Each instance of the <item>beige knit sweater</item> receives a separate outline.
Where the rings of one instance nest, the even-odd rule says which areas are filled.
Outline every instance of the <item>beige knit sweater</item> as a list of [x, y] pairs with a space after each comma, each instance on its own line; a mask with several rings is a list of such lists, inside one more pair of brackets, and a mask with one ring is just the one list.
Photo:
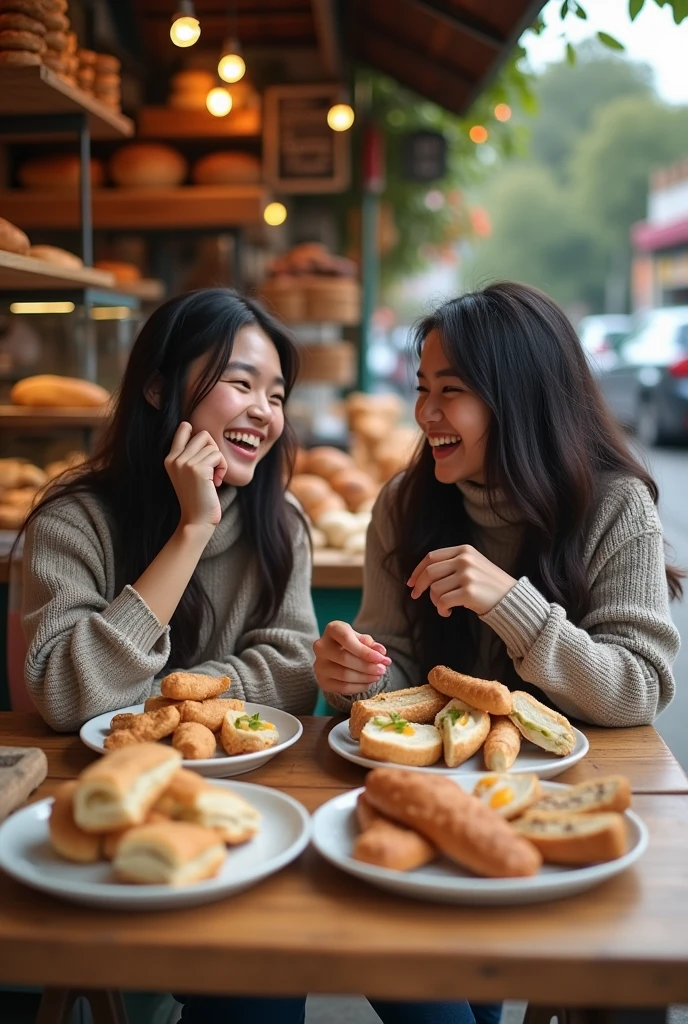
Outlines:
[[[664, 567], [663, 535], [657, 512], [645, 485], [633, 477], [612, 478], [595, 514], [584, 550], [591, 590], [591, 606], [578, 628], [568, 621], [564, 608], [550, 602], [523, 576], [503, 599], [481, 619], [476, 675], [485, 675], [498, 664], [508, 667], [508, 658], [527, 689], [538, 688], [548, 701], [567, 715], [598, 725], [622, 727], [649, 724], [672, 699], [675, 687], [671, 667], [679, 648], [679, 636], [671, 621]], [[393, 546], [388, 509], [395, 492], [394, 481], [383, 492], [374, 510], [367, 541], [363, 604], [353, 627], [384, 644], [393, 662], [385, 675], [366, 692], [351, 698], [327, 693], [328, 702], [348, 713], [352, 701], [424, 682], [414, 658], [404, 607], [411, 601], [407, 585], [384, 570], [383, 559]], [[507, 572], [513, 569], [524, 529], [502, 504], [496, 516], [488, 504], [484, 489], [472, 484], [460, 484], [467, 513], [479, 527], [476, 548]]]
[[[24, 670], [29, 691], [44, 720], [56, 730], [73, 731], [92, 716], [139, 703], [160, 689], [154, 678], [170, 671], [170, 627], [162, 625], [131, 585], [115, 594], [115, 555], [107, 517], [96, 497], [69, 498], [42, 511], [27, 531], [23, 565], [22, 622], [29, 647]], [[203, 554], [197, 572], [215, 611], [216, 625], [214, 636], [209, 622], [201, 631], [198, 658], [191, 671], [232, 678], [229, 696], [277, 707], [296, 714], [311, 713], [316, 699], [312, 645], [318, 634], [310, 590], [310, 552], [304, 526], [295, 525], [294, 568], [279, 614], [267, 628], [247, 628], [257, 596], [258, 581], [250, 550], [242, 538], [242, 526], [236, 487], [223, 487], [219, 493], [223, 516]]]

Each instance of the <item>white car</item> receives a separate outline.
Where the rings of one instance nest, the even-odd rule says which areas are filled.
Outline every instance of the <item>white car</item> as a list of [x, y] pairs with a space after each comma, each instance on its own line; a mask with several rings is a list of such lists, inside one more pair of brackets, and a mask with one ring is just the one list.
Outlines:
[[618, 348], [632, 330], [632, 317], [624, 315], [610, 314], [608, 315], [593, 315], [585, 317], [578, 323], [578, 335], [592, 369], [595, 374], [611, 369], [616, 363], [618, 358], [617, 353]]

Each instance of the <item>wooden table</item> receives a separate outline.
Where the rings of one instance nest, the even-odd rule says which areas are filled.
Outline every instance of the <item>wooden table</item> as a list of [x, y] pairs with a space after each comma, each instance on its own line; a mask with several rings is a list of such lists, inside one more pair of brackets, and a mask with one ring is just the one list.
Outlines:
[[[552, 903], [510, 908], [471, 908], [416, 902], [379, 891], [328, 866], [311, 848], [294, 864], [244, 894], [207, 906], [170, 913], [115, 913], [81, 908], [54, 900], [0, 876], [0, 979], [3, 983], [222, 993], [296, 994], [306, 992], [364, 992], [376, 997], [421, 998], [523, 999], [560, 1005], [658, 1007], [688, 1001], [688, 782], [654, 729], [590, 730], [591, 751], [581, 764], [560, 777], [568, 782], [620, 770], [630, 777], [635, 791], [634, 805], [649, 827], [652, 842], [638, 865], [587, 894]], [[365, 771], [336, 757], [326, 744], [332, 720], [308, 718], [300, 742], [242, 780], [277, 786], [313, 810], [333, 795], [361, 784]], [[43, 746], [49, 758], [49, 777], [33, 798], [51, 794], [60, 779], [74, 777], [94, 756], [76, 737], [53, 734], [36, 716], [0, 714], [0, 744]]]

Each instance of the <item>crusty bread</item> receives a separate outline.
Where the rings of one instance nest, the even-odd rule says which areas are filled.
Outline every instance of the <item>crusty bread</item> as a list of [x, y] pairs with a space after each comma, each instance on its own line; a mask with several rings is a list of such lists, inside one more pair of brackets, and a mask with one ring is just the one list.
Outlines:
[[353, 704], [349, 721], [350, 734], [355, 739], [359, 739], [364, 726], [368, 721], [381, 713], [396, 712], [409, 722], [421, 724], [433, 723], [436, 715], [447, 703], [446, 699], [428, 684], [392, 691], [385, 691], [372, 698], [357, 701]]
[[168, 821], [142, 825], [127, 832], [118, 844], [113, 863], [115, 874], [121, 881], [146, 884], [186, 885], [216, 876], [226, 857], [225, 848], [216, 832], [192, 823]]
[[193, 822], [216, 830], [227, 845], [236, 845], [249, 841], [260, 829], [260, 814], [251, 804], [227, 788], [210, 783], [196, 773], [181, 768], [176, 772], [167, 788], [155, 806], [154, 810], [173, 819]]
[[364, 790], [359, 796], [356, 807], [356, 816], [363, 833], [354, 840], [352, 855], [357, 860], [398, 871], [411, 871], [437, 858], [438, 850], [417, 832], [391, 821], [375, 810], [366, 799]]
[[512, 767], [518, 756], [521, 746], [521, 733], [508, 716], [494, 716], [491, 721], [491, 727], [483, 748], [483, 755], [486, 767], [489, 771], [498, 772], [506, 772]]
[[395, 713], [390, 714], [382, 713], [366, 723], [360, 735], [360, 752], [362, 756], [377, 760], [408, 766], [421, 767], [432, 765], [439, 759], [442, 753], [442, 739], [438, 729], [434, 725], [428, 724], [408, 723]]
[[51, 844], [57, 853], [69, 860], [80, 863], [94, 863], [101, 857], [101, 837], [84, 831], [75, 823], [73, 807], [73, 797], [78, 784], [77, 780], [71, 780], [62, 784], [57, 791], [52, 805], [49, 826]]
[[213, 732], [217, 732], [221, 729], [225, 714], [229, 710], [244, 711], [244, 702], [240, 700], [220, 697], [212, 698], [202, 701], [185, 701], [181, 707], [181, 723], [194, 722], [204, 725]]
[[72, 407], [79, 408], [104, 406], [109, 400], [110, 396], [106, 389], [96, 384], [81, 379], [45, 374], [22, 379], [13, 386], [10, 392], [10, 402], [15, 405], [35, 407]]
[[457, 767], [477, 752], [483, 744], [490, 730], [490, 717], [487, 713], [471, 707], [462, 700], [454, 697], [437, 715], [434, 723], [442, 738], [445, 762], [449, 768]]
[[74, 814], [77, 825], [86, 831], [96, 833], [114, 831], [125, 826], [140, 824], [168, 784], [170, 779], [181, 763], [181, 754], [172, 748], [158, 743], [140, 743], [112, 752], [87, 767], [81, 774], [74, 796]]
[[511, 693], [507, 687], [496, 681], [479, 679], [452, 670], [444, 666], [435, 666], [428, 675], [428, 681], [436, 690], [450, 697], [455, 697], [464, 701], [470, 706], [488, 713], [498, 715], [510, 714], [512, 707]]
[[259, 714], [248, 715], [245, 711], [230, 709], [226, 713], [223, 722], [220, 736], [222, 745], [226, 753], [230, 756], [253, 753], [269, 749], [279, 743], [279, 734], [274, 724], [261, 719]]
[[542, 789], [537, 775], [528, 773], [516, 775], [504, 774], [498, 774], [486, 775], [479, 780], [474, 788], [474, 795], [484, 804], [506, 819], [516, 818], [534, 804], [542, 796]]
[[197, 673], [175, 672], [164, 677], [161, 681], [161, 695], [179, 700], [189, 700], [200, 701], [215, 697], [227, 691], [231, 684], [231, 680], [228, 676], [216, 677]]
[[449, 777], [439, 774], [430, 774], [391, 768], [375, 768], [366, 777], [366, 798], [382, 813], [407, 827], [417, 830], [443, 853], [461, 865], [479, 875], [487, 877], [524, 877], [536, 874], [542, 863], [541, 855], [533, 845], [515, 832], [507, 822], [473, 796], [465, 792]]
[[56, 265], [71, 268], [79, 268], [83, 266], [83, 260], [78, 256], [66, 250], [56, 247], [48, 245], [32, 245], [29, 251], [28, 255]]
[[627, 835], [623, 815], [613, 812], [606, 813], [545, 815], [533, 811], [512, 823], [513, 828], [537, 847], [546, 862], [565, 865], [581, 865], [606, 862], [621, 857], [627, 850]]
[[579, 813], [624, 812], [631, 804], [631, 785], [626, 777], [617, 775], [583, 782], [561, 791], [545, 795], [532, 806], [531, 810], [539, 815], [550, 813]]
[[0, 250], [7, 251], [21, 255], [27, 255], [30, 247], [30, 241], [23, 231], [10, 222], [5, 219], [0, 217]]
[[119, 186], [130, 187], [151, 187], [180, 185], [186, 177], [188, 166], [186, 159], [179, 151], [170, 146], [159, 143], [142, 143], [136, 142], [120, 147], [111, 158], [109, 164], [109, 173], [114, 183]]
[[529, 694], [523, 691], [514, 691], [512, 695], [513, 703], [513, 710], [509, 717], [526, 739], [545, 750], [560, 756], [565, 756], [571, 753], [575, 746], [576, 736], [568, 720], [562, 715], [543, 704]]

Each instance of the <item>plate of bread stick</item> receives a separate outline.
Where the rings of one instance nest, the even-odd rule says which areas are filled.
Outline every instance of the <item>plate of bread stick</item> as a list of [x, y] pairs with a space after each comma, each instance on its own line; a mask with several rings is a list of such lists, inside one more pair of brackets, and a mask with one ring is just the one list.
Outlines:
[[248, 783], [210, 780], [183, 768], [180, 752], [160, 743], [141, 743], [110, 752], [87, 767], [77, 779], [62, 783], [53, 798], [37, 801], [12, 814], [0, 827], [0, 868], [24, 884], [70, 902], [115, 909], [148, 910], [176, 909], [211, 902], [238, 893], [285, 866], [303, 851], [310, 839], [310, 815], [300, 803], [275, 789]]
[[224, 696], [230, 685], [230, 678], [179, 672], [166, 676], [161, 682], [161, 695], [148, 698], [145, 703], [102, 714], [84, 724], [79, 734], [85, 745], [100, 754], [147, 742], [158, 742], [170, 745], [182, 755], [183, 765], [206, 777], [226, 778], [254, 770], [297, 741], [304, 729], [297, 718], [281, 710]]
[[562, 898], [584, 891], [624, 871], [639, 859], [648, 845], [648, 832], [642, 820], [630, 809], [631, 789], [625, 776], [612, 776], [570, 786], [539, 780], [536, 774], [486, 773], [430, 775], [411, 769], [378, 766], [367, 775], [365, 787], [333, 798], [318, 809], [313, 816], [313, 843], [321, 855], [342, 871], [400, 895], [437, 902], [480, 905], [516, 905]]
[[588, 739], [563, 716], [524, 691], [511, 691], [498, 681], [478, 679], [438, 665], [428, 674], [428, 684], [395, 691], [386, 691], [372, 698], [356, 701], [352, 706], [349, 720], [337, 724], [328, 735], [329, 746], [340, 756], [364, 767], [374, 768], [382, 762], [415, 768], [419, 771], [437, 774], [475, 772], [484, 768], [495, 772], [535, 773], [542, 779], [553, 778], [583, 758], [589, 749]]

